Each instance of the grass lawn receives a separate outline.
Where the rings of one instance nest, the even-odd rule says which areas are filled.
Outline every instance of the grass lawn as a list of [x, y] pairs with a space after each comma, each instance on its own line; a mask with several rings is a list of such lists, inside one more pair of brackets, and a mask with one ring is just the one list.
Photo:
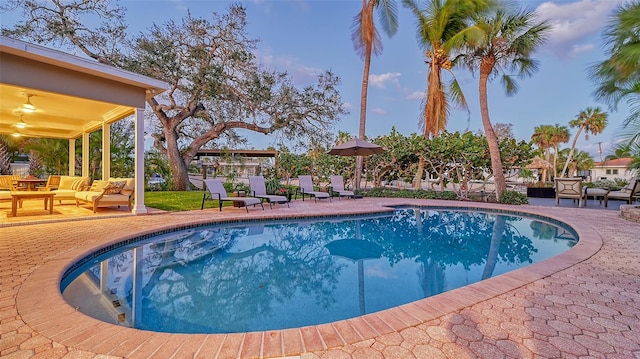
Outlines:
[[[162, 210], [176, 212], [194, 210], [200, 210], [203, 196], [203, 192], [199, 191], [149, 191], [145, 193], [145, 206]], [[205, 203], [205, 208], [218, 208], [218, 201], [207, 200]], [[223, 205], [231, 205], [231, 203], [229, 202]]]
[[[204, 191], [145, 191], [145, 206], [157, 209], [174, 212], [196, 210], [200, 210]], [[218, 208], [219, 205], [217, 200], [206, 200], [203, 208]], [[231, 206], [234, 204], [230, 202], [224, 202], [223, 206]]]

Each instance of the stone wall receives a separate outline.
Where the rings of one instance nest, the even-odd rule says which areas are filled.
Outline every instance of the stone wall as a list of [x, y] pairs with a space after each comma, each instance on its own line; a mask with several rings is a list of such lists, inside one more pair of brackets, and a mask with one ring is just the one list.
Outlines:
[[627, 220], [628, 220], [640, 223], [640, 206], [638, 205], [621, 205], [620, 208], [620, 216]]

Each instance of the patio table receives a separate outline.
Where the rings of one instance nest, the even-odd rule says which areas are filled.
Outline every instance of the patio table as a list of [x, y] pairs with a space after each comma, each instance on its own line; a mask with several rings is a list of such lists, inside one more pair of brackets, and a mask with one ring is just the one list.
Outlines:
[[47, 183], [47, 179], [18, 179], [17, 181], [17, 185], [20, 186], [23, 184], [27, 186], [27, 191], [35, 191], [39, 185], [44, 185]]
[[12, 202], [12, 206], [11, 215], [16, 218], [17, 212], [19, 202], [21, 208], [21, 202], [26, 199], [44, 199], [44, 209], [47, 210], [48, 209], [50, 214], [53, 214], [53, 209], [54, 197], [55, 193], [46, 191], [11, 191]]

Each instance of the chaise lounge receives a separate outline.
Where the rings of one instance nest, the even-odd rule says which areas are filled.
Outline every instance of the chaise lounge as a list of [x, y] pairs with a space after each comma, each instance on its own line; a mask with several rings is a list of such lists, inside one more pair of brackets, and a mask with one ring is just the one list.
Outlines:
[[315, 201], [319, 199], [327, 199], [331, 200], [329, 193], [325, 192], [315, 191], [313, 185], [312, 177], [309, 175], [302, 175], [298, 177], [299, 181], [300, 191], [304, 202], [305, 196], [313, 196]]
[[[222, 211], [223, 202], [239, 202], [243, 204], [248, 214], [248, 206], [260, 204], [264, 211], [264, 207], [261, 200], [261, 199], [253, 197], [229, 197], [222, 183], [219, 179], [206, 179], [203, 181], [206, 187], [206, 191], [203, 195], [201, 210], [204, 209], [204, 202], [208, 199], [213, 200], [217, 200], [219, 203], [219, 210]], [[206, 195], [208, 191], [209, 195]]]
[[605, 208], [606, 206], [607, 208], [609, 199], [623, 200], [627, 202], [628, 204], [632, 204], [634, 200], [640, 200], [640, 178], [635, 177], [631, 179], [628, 185], [623, 188], [619, 191], [611, 191], [604, 195]]
[[267, 200], [267, 201], [272, 209], [272, 203], [286, 203], [289, 208], [289, 202], [285, 196], [275, 195], [267, 195], [265, 180], [263, 176], [249, 176], [249, 184], [252, 196], [258, 198]]
[[344, 181], [343, 176], [339, 175], [332, 175], [334, 176], [330, 176], [330, 180], [332, 189], [332, 192], [337, 193], [339, 198], [343, 197], [354, 198], [355, 194], [353, 191], [345, 190], [344, 185]]

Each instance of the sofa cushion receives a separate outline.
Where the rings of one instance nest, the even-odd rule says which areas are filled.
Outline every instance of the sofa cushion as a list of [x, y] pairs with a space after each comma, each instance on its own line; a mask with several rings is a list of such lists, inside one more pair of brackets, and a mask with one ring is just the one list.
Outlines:
[[75, 195], [76, 191], [74, 190], [66, 189], [68, 190], [61, 189], [63, 190], [59, 189], [58, 190], [54, 190], [50, 191], [53, 192], [56, 199], [67, 198], [71, 198], [71, 199], [75, 198]]
[[108, 181], [100, 180], [94, 180], [89, 190], [89, 191], [93, 192], [97, 192], [101, 193], [106, 185], [108, 184]]
[[101, 195], [102, 191], [81, 191], [75, 193], [75, 198], [78, 199], [90, 202], [93, 202], [94, 199]]
[[82, 190], [84, 186], [88, 186], [90, 183], [90, 177], [65, 176], [60, 176], [60, 182], [58, 186], [58, 190], [73, 190], [75, 191]]
[[60, 182], [58, 188], [58, 189], [63, 190], [71, 190], [74, 183], [78, 178], [77, 177], [67, 176], [61, 176]]

